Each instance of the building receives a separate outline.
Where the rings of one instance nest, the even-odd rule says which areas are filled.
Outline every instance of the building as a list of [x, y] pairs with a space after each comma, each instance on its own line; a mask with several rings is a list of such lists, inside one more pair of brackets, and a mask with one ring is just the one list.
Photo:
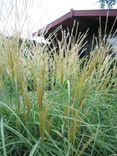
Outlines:
[[73, 35], [75, 35], [79, 33], [79, 32], [84, 33], [88, 30], [87, 35], [88, 44], [87, 44], [90, 48], [92, 37], [93, 35], [98, 36], [99, 31], [99, 27], [101, 27], [101, 33], [102, 35], [106, 34], [109, 35], [109, 33], [114, 34], [114, 36], [112, 37], [116, 38], [117, 34], [117, 9], [109, 9], [91, 10], [75, 10], [71, 9], [69, 12], [64, 15], [46, 26], [34, 33], [33, 32], [33, 36], [41, 36], [43, 33], [44, 38], [47, 39], [52, 33], [56, 34], [57, 39], [60, 40], [62, 39], [62, 30], [68, 32], [66, 31], [72, 32], [73, 24], [74, 26], [74, 21], [77, 23], [79, 23], [78, 27], [78, 31], [76, 33], [76, 31], [74, 28]]

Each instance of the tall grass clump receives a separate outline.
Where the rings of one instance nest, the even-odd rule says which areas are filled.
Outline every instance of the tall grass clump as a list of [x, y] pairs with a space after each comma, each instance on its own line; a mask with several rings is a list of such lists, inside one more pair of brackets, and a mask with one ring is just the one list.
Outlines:
[[[0, 39], [0, 155], [9, 156], [53, 156], [51, 155], [60, 156], [85, 156], [89, 155], [94, 156], [117, 155], [117, 128], [116, 124], [117, 118], [117, 101], [117, 59], [114, 55], [116, 51], [113, 52], [113, 48], [108, 41], [112, 38], [111, 33], [107, 37], [106, 30], [103, 36], [99, 28], [99, 37], [94, 36], [92, 42], [92, 48], [89, 55], [80, 56], [87, 50], [86, 46], [87, 42], [87, 36], [88, 30], [85, 34], [78, 33], [78, 24], [74, 23], [72, 31], [67, 33], [62, 30], [62, 39], [60, 42], [54, 35], [54, 38], [58, 46], [57, 49], [53, 44], [53, 48], [46, 48], [46, 45], [36, 43], [36, 45], [29, 40], [25, 40], [20, 43], [20, 33], [15, 33], [11, 38], [1, 34]], [[77, 35], [74, 36], [74, 30]], [[53, 43], [50, 38], [51, 45]], [[114, 35], [116, 36], [116, 30]]]

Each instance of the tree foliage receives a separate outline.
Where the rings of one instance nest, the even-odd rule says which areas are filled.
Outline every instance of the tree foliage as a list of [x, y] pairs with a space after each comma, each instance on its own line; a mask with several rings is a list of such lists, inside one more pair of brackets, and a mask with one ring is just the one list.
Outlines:
[[106, 5], [109, 9], [113, 7], [117, 2], [117, 0], [99, 0], [100, 6], [101, 8], [105, 8]]

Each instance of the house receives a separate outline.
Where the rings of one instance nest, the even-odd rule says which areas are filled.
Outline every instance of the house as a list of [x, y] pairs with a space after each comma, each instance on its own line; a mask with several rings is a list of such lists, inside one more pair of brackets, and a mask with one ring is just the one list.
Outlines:
[[[109, 9], [91, 10], [75, 10], [71, 9], [70, 11], [61, 17], [49, 24], [43, 28], [34, 33], [33, 32], [33, 36], [41, 36], [43, 33], [44, 38], [46, 39], [51, 35], [49, 34], [53, 34], [54, 31], [56, 34], [57, 39], [60, 40], [62, 39], [62, 34], [61, 29], [67, 32], [68, 30], [71, 32], [73, 27], [74, 21], [78, 22], [79, 24], [77, 33], [82, 32], [80, 33], [85, 33], [88, 29], [87, 38], [88, 42], [87, 44], [90, 48], [92, 37], [93, 35], [98, 36], [98, 32], [100, 25], [101, 27], [101, 33], [102, 35], [106, 33], [107, 35], [111, 32], [110, 31], [112, 32], [110, 33], [115, 35], [112, 37], [116, 38], [117, 34], [116, 30], [117, 32], [117, 9]], [[76, 35], [76, 31], [75, 32], [74, 30], [73, 35]]]
[[[49, 24], [43, 28], [34, 33], [33, 32], [33, 36], [39, 36], [43, 33], [45, 38], [47, 38], [51, 32], [52, 33], [60, 24], [65, 31], [68, 27], [70, 31], [71, 30], [73, 26], [73, 22], [76, 20], [78, 23], [79, 21], [79, 26], [78, 31], [84, 32], [88, 29], [90, 28], [90, 33], [97, 33], [97, 31], [99, 27], [99, 17], [101, 17], [101, 26], [103, 30], [105, 27], [106, 19], [107, 21], [107, 33], [110, 30], [115, 20], [115, 17], [117, 17], [117, 9], [111, 9], [89, 10], [75, 10], [71, 9], [70, 11], [61, 17]], [[115, 30], [117, 27], [117, 21], [116, 19], [113, 30]], [[59, 33], [58, 36], [59, 38]]]

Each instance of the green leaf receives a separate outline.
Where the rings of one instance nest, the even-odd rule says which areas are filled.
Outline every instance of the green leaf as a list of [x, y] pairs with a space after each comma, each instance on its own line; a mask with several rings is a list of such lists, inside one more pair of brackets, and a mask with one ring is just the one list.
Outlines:
[[33, 156], [37, 149], [40, 143], [40, 140], [38, 140], [33, 147], [30, 152], [29, 156]]
[[3, 149], [4, 156], [7, 156], [7, 153], [5, 144], [5, 140], [4, 127], [3, 118], [1, 118], [1, 136]]

